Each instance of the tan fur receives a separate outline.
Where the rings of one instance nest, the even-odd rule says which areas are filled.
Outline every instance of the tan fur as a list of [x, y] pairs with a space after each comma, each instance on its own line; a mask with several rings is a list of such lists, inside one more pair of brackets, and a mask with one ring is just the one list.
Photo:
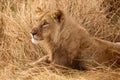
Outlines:
[[[37, 26], [33, 28], [31, 34], [37, 33], [32, 37], [40, 41], [44, 40], [50, 47], [52, 52], [50, 57], [52, 62], [53, 63], [68, 67], [77, 69], [81, 69], [81, 68], [85, 69], [89, 69], [100, 66], [117, 67], [119, 67], [120, 65], [120, 46], [117, 44], [107, 41], [102, 40], [97, 38], [91, 37], [87, 31], [82, 27], [67, 16], [60, 10], [54, 10], [50, 11], [45, 11], [41, 13], [39, 20], [38, 18]], [[44, 22], [48, 24], [43, 25]]]

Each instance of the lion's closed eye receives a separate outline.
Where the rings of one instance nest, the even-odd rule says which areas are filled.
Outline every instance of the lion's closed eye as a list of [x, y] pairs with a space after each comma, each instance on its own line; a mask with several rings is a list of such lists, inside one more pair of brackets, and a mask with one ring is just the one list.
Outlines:
[[42, 22], [41, 26], [40, 24], [41, 28], [46, 28], [47, 27], [49, 23], [47, 21], [43, 21], [45, 22]]

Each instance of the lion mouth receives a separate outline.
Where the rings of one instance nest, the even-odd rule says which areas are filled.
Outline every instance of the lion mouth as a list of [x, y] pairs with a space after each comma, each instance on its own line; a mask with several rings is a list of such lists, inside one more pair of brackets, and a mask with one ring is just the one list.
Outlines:
[[32, 43], [37, 44], [40, 42], [38, 39], [33, 38], [31, 39]]
[[32, 39], [31, 38], [32, 43], [37, 44], [39, 43], [39, 38], [38, 40], [35, 36], [31, 35]]

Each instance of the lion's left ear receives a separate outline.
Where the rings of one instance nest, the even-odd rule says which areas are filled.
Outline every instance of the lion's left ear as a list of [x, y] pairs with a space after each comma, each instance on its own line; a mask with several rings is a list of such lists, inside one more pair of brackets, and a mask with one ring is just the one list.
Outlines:
[[40, 7], [36, 7], [38, 8], [34, 11], [37, 13], [42, 13], [43, 11]]
[[57, 21], [59, 23], [61, 23], [63, 21], [64, 17], [64, 15], [62, 11], [61, 10], [57, 10], [53, 12], [52, 16], [56, 22]]

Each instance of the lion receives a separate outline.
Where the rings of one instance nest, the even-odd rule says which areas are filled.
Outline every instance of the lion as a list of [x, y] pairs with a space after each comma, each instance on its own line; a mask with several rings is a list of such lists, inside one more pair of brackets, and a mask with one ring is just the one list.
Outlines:
[[70, 68], [77, 69], [83, 69], [87, 70], [95, 68], [97, 68], [100, 66], [104, 66], [112, 68], [115, 68], [120, 67], [120, 45], [115, 43], [99, 39], [95, 37], [92, 37], [85, 28], [82, 27], [78, 24], [71, 18], [65, 14], [62, 10], [56, 9], [58, 10], [42, 11], [41, 10], [37, 13], [40, 13], [37, 22], [36, 26], [32, 28], [31, 32], [32, 38], [32, 42], [36, 44], [44, 42], [44, 43], [48, 45], [45, 47], [49, 47], [50, 51], [51, 51], [50, 54], [39, 60], [36, 62], [43, 61], [44, 61], [63, 66]]

